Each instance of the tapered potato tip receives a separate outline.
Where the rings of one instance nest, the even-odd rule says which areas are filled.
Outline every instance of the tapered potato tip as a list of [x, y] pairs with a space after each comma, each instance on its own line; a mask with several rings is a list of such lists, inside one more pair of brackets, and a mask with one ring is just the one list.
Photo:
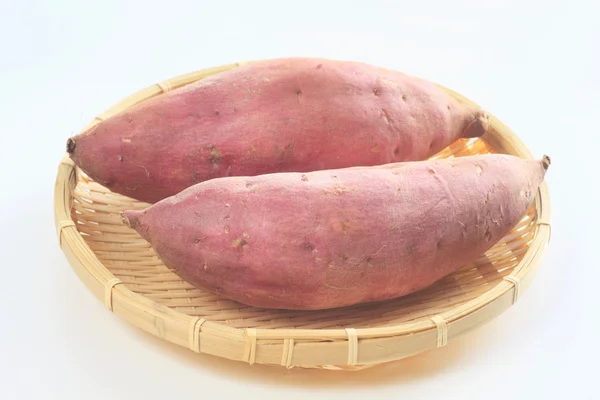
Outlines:
[[139, 225], [140, 223], [139, 218], [142, 213], [141, 211], [133, 210], [128, 210], [120, 213], [121, 219], [124, 224], [133, 229], [136, 229]]
[[474, 138], [482, 136], [489, 128], [489, 115], [485, 110], [480, 110], [475, 112], [471, 121], [463, 131], [463, 138]]
[[72, 154], [74, 151], [76, 147], [76, 142], [74, 138], [69, 138], [67, 141], [66, 146], [66, 150], [68, 154]]
[[551, 163], [551, 159], [548, 155], [544, 155], [542, 159], [542, 163], [544, 170], [548, 171], [547, 170]]

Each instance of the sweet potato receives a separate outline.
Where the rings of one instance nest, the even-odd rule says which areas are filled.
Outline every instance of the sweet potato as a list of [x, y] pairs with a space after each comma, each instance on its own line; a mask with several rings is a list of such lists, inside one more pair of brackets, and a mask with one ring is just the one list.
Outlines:
[[433, 83], [403, 74], [356, 62], [306, 58], [287, 58], [255, 62], [220, 73], [148, 100], [101, 122], [87, 131], [68, 140], [67, 149], [75, 163], [92, 178], [115, 192], [152, 203], [175, 194], [192, 185], [213, 178], [229, 176], [249, 176], [278, 172], [301, 172], [357, 166], [369, 166], [402, 161], [423, 160], [460, 138], [480, 136], [487, 130], [487, 113], [461, 104]]
[[274, 308], [299, 309], [323, 309], [394, 298], [420, 290], [481, 255], [509, 232], [524, 215], [545, 175], [550, 159], [529, 160], [507, 155], [478, 155], [439, 160], [397, 163], [385, 166], [350, 168], [303, 173], [279, 173], [248, 177], [223, 177], [197, 184], [172, 197], [163, 200], [143, 210], [123, 212], [123, 220], [151, 244], [165, 264], [181, 277], [196, 286], [249, 305]]

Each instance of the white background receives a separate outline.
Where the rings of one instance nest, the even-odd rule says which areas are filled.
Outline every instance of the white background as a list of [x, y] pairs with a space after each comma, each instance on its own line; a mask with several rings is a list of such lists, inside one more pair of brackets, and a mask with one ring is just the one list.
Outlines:
[[[0, 263], [0, 399], [136, 399], [239, 398], [282, 399], [424, 398], [499, 399], [550, 398], [598, 399], [599, 319], [600, 291], [598, 162], [600, 94], [600, 7], [597, 0], [545, 1], [486, 0], [418, 1], [356, 1], [243, 2], [58, 1], [0, 1]], [[236, 61], [281, 56], [319, 56], [363, 61], [416, 74], [455, 89], [492, 111], [518, 134], [537, 157], [549, 153], [553, 162], [547, 177], [552, 198], [552, 239], [537, 279], [516, 305], [487, 325], [443, 348], [393, 364], [357, 373], [293, 370], [248, 365], [197, 354], [161, 341], [126, 324], [92, 296], [74, 274], [58, 246], [53, 221], [53, 186], [66, 139], [110, 105], [142, 87], [186, 72]]]

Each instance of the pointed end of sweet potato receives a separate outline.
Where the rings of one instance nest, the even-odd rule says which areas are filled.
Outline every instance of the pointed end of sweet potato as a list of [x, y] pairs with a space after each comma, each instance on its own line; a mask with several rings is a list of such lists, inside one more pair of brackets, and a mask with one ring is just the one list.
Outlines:
[[124, 224], [133, 229], [135, 229], [139, 227], [140, 223], [140, 216], [142, 213], [141, 211], [133, 210], [127, 210], [120, 213], [121, 219]]
[[473, 114], [473, 118], [467, 125], [463, 132], [463, 138], [474, 138], [482, 136], [489, 128], [489, 114], [483, 110], [479, 110]]
[[551, 158], [547, 155], [543, 155], [542, 161], [542, 165], [545, 171], [547, 171], [551, 163]]
[[76, 142], [75, 138], [72, 137], [68, 139], [66, 145], [66, 150], [69, 155], [71, 155], [74, 153], [76, 146]]

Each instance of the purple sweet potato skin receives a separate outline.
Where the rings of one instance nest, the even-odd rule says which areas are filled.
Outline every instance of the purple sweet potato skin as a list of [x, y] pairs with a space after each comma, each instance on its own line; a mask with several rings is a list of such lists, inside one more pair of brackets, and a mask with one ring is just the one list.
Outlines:
[[100, 123], [69, 141], [68, 150], [75, 163], [91, 177], [115, 192], [152, 203], [177, 193], [193, 184], [217, 177], [248, 176], [278, 172], [300, 172], [426, 159], [459, 138], [481, 136], [488, 127], [487, 114], [459, 103], [434, 84], [405, 74], [355, 62], [309, 58], [285, 58], [255, 62], [213, 75], [194, 83], [148, 100]]
[[164, 262], [181, 277], [196, 286], [249, 305], [271, 308], [298, 309], [324, 309], [395, 298], [424, 288], [481, 255], [511, 230], [524, 215], [544, 177], [547, 163], [505, 155], [484, 155], [441, 160], [401, 163], [376, 167], [355, 168], [299, 173], [270, 174], [252, 177], [229, 177], [206, 181], [140, 211], [125, 211], [125, 221], [150, 243]]

